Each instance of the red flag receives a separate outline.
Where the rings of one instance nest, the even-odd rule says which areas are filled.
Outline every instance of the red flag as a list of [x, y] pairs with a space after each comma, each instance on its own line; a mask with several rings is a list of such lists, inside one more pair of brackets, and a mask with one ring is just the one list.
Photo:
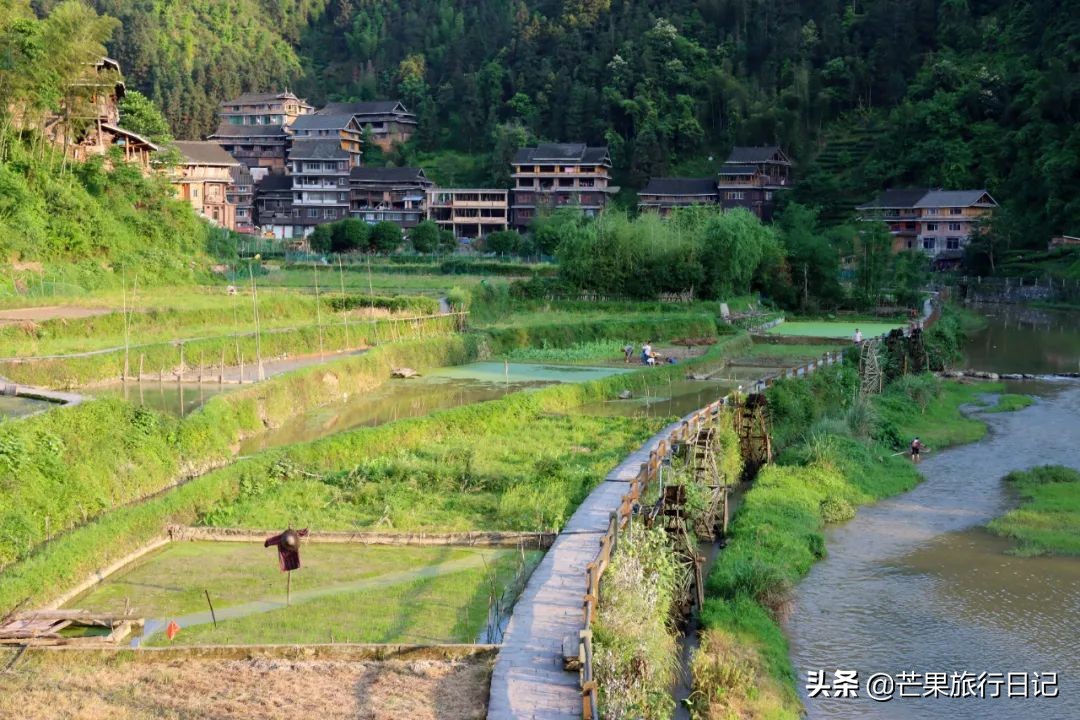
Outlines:
[[166, 631], [166, 635], [171, 642], [174, 638], [180, 630], [180, 626], [172, 619], [167, 626]]

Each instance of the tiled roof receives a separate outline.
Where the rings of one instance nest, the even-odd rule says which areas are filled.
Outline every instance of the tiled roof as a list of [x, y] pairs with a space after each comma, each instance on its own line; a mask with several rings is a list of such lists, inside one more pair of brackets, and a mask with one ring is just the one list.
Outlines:
[[534, 148], [521, 148], [516, 152], [513, 163], [539, 162], [574, 163], [610, 163], [608, 150], [606, 146], [590, 147], [582, 143], [543, 143]]
[[175, 145], [188, 164], [215, 165], [234, 165], [238, 162], [216, 142], [204, 141], [176, 141]]
[[342, 148], [339, 140], [335, 138], [326, 138], [322, 139], [295, 139], [289, 152], [290, 159], [348, 159], [351, 155]]
[[297, 100], [302, 103], [306, 103], [298, 98], [290, 92], [283, 92], [255, 93], [243, 93], [239, 97], [221, 102], [220, 106], [249, 104], [260, 103], [267, 103], [279, 100]]
[[878, 195], [873, 202], [858, 206], [858, 210], [889, 209], [908, 209], [916, 207], [916, 205], [927, 193], [927, 189], [909, 188], [898, 188], [887, 190]]
[[689, 196], [716, 195], [717, 189], [715, 181], [711, 178], [651, 178], [647, 186], [638, 195], [685, 195]]
[[935, 190], [927, 192], [916, 204], [916, 208], [965, 207], [969, 207], [978, 203], [984, 196], [988, 198], [990, 204], [996, 206], [997, 204], [984, 188], [975, 190], [959, 190], [955, 191]]
[[315, 112], [319, 114], [383, 115], [395, 112], [412, 115], [399, 100], [381, 100], [379, 101], [335, 102], [328, 103], [325, 107]]
[[299, 116], [293, 121], [292, 126], [297, 132], [308, 130], [341, 130], [346, 128], [353, 121], [354, 117], [351, 113], [335, 113], [331, 114], [312, 114]]
[[429, 184], [430, 182], [421, 168], [413, 167], [384, 167], [364, 166], [353, 168], [350, 172], [350, 179], [359, 182], [404, 183], [410, 183]]
[[276, 191], [287, 191], [292, 189], [293, 183], [292, 177], [281, 173], [270, 173], [257, 183], [257, 192], [264, 193]]

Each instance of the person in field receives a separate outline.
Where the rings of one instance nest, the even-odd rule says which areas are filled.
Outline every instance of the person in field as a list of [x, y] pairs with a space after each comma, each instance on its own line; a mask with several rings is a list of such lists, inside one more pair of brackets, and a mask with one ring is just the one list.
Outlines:
[[913, 462], [918, 462], [920, 459], [922, 451], [924, 447], [922, 443], [918, 437], [915, 437], [912, 442], [910, 448], [910, 452]]
[[862, 334], [860, 329], [856, 328], [854, 335], [854, 342], [857, 344], [861, 343], [863, 339]]

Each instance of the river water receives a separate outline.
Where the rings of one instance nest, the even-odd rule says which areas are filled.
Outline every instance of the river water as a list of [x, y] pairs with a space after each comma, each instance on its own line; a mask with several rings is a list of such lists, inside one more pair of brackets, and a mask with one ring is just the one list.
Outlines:
[[[982, 530], [987, 521], [1016, 505], [1001, 479], [1008, 472], [1044, 464], [1061, 464], [1080, 469], [1080, 381], [1063, 381], [1011, 387], [1037, 396], [1034, 405], [1019, 412], [982, 415], [990, 429], [983, 441], [928, 455], [919, 468], [927, 480], [908, 494], [861, 509], [854, 520], [826, 531], [828, 555], [797, 588], [786, 626], [799, 688], [810, 718], [1080, 719], [1080, 558], [1022, 558], [1007, 554], [1011, 544]], [[1080, 314], [1050, 313], [1047, 337], [1037, 331], [1040, 321], [1020, 308], [992, 308], [989, 327], [973, 339], [967, 353], [972, 367], [1001, 372], [1075, 371], [1080, 357]], [[927, 673], [989, 673], [1057, 674], [1057, 698], [1008, 697], [1004, 686], [1000, 698], [900, 697], [897, 685], [889, 702], [867, 698], [866, 681], [875, 672], [896, 676], [903, 672], [921, 674], [905, 690], [907, 695], [927, 693]], [[828, 682], [836, 669], [858, 671], [858, 698], [808, 697], [808, 672], [823, 669]]]

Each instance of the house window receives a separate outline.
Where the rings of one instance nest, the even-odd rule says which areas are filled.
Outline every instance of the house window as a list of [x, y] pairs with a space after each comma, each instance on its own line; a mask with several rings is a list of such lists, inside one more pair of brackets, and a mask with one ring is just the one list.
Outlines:
[[908, 240], [906, 244], [907, 249], [913, 249], [914, 244], [912, 240]]
[[936, 231], [938, 228], [936, 223], [928, 223], [926, 226], [926, 230], [930, 232]]
[[770, 202], [773, 198], [773, 192], [771, 191], [765, 191], [764, 196], [765, 194], [765, 200]]
[[744, 200], [744, 191], [730, 191], [726, 193], [726, 199], [731, 200]]
[[192, 190], [192, 197], [194, 198], [198, 198], [199, 196], [199, 190], [197, 187], [193, 187]]
[[960, 247], [960, 239], [956, 237], [948, 237], [946, 243], [947, 249], [952, 250], [958, 250]]
[[308, 208], [308, 217], [313, 219], [318, 218], [319, 212], [317, 208]]
[[923, 238], [923, 250], [934, 250], [936, 246], [935, 238], [932, 237], [928, 238]]
[[962, 227], [960, 223], [949, 223], [947, 228], [951, 231], [961, 231]]
[[962, 215], [964, 209], [960, 208], [950, 208], [950, 214], [953, 215]]
[[336, 217], [336, 210], [331, 208], [325, 208], [324, 211], [324, 218], [329, 219]]

